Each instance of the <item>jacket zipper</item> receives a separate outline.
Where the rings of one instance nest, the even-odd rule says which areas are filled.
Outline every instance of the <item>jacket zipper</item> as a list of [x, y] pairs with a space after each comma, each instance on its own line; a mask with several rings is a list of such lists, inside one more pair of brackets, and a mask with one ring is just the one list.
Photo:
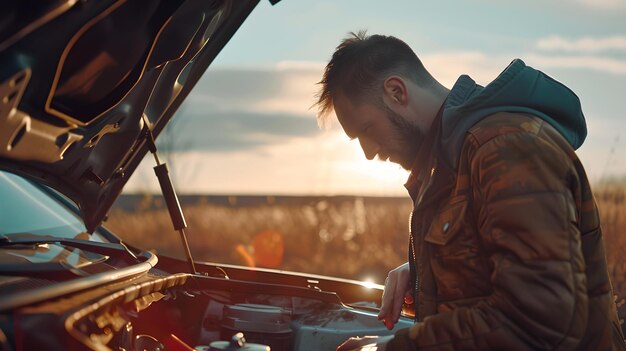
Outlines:
[[[415, 238], [414, 237], [415, 232], [414, 221], [415, 209], [414, 210], [411, 215], [410, 222], [410, 237], [412, 248], [413, 260], [413, 264], [416, 270], [415, 289], [414, 303], [415, 317], [415, 322], [423, 320], [420, 314], [421, 295], [422, 287], [423, 267], [422, 263], [423, 255], [423, 244], [421, 241], [419, 247], [420, 251], [418, 256], [416, 256]], [[437, 163], [437, 159], [434, 158], [428, 182], [424, 188], [418, 196], [415, 208], [416, 208], [420, 206], [424, 195], [434, 182], [434, 175]], [[424, 225], [422, 217], [422, 229]], [[416, 259], [420, 256], [420, 260]]]
[[416, 249], [414, 240], [413, 231], [414, 225], [413, 227], [412, 215], [410, 224], [411, 228], [410, 239], [412, 258], [412, 263], [416, 273], [414, 291], [413, 295], [414, 303], [414, 309], [415, 315], [414, 319], [416, 323], [420, 320], [419, 311], [419, 290], [420, 286], [419, 285], [421, 280], [420, 278], [419, 269], [416, 257], [415, 250]]

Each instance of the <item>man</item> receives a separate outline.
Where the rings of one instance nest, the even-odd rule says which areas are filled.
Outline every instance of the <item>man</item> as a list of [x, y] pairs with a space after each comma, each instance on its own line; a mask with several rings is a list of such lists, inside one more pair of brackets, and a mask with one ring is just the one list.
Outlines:
[[340, 44], [326, 67], [317, 104], [321, 122], [333, 109], [346, 135], [358, 141], [368, 159], [379, 158], [397, 163], [411, 172], [406, 187], [415, 204], [410, 223], [409, 261], [389, 273], [379, 316], [390, 330], [398, 320], [404, 299], [415, 301], [416, 324], [390, 337], [348, 340], [340, 349], [345, 350], [372, 343], [382, 350], [625, 350], [608, 275], [598, 214], [584, 170], [574, 151], [581, 145], [586, 135], [585, 122], [578, 97], [566, 87], [516, 59], [492, 82], [483, 88], [463, 74], [450, 90], [440, 84], [425, 68], [410, 48], [398, 38], [360, 33], [349, 36]]

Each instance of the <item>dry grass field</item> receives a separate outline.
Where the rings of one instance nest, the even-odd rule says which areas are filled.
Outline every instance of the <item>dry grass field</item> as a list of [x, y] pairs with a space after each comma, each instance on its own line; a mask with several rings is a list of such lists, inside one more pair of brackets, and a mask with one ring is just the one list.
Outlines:
[[[335, 198], [302, 198], [298, 201], [284, 202], [268, 200], [265, 204], [247, 205], [238, 205], [235, 198], [231, 198], [231, 204], [216, 204], [202, 200], [184, 206], [188, 227], [188, 236], [194, 258], [203, 261], [262, 266], [363, 280], [368, 279], [381, 283], [390, 269], [406, 261], [408, 220], [411, 204], [407, 198], [379, 198], [339, 197]], [[107, 223], [108, 227], [130, 243], [145, 248], [152, 248], [161, 254], [184, 257], [178, 234], [174, 232], [166, 209], [162, 208], [160, 197], [147, 197], [131, 211], [114, 208]], [[600, 210], [605, 238], [607, 258], [616, 293], [623, 298], [626, 294], [626, 186], [601, 186], [596, 191], [596, 197]]]
[[[196, 260], [246, 265], [253, 264], [260, 266], [357, 279], [370, 279], [381, 282], [389, 270], [406, 260], [408, 240], [408, 215], [411, 209], [411, 200], [394, 198], [378, 198], [342, 197], [338, 198], [314, 199], [307, 201], [305, 197], [298, 203], [281, 203], [247, 206], [200, 203], [183, 206], [188, 226], [187, 232], [193, 256]], [[106, 226], [130, 243], [155, 249], [158, 253], [180, 257], [184, 257], [178, 234], [174, 232], [167, 211], [157, 203], [152, 209], [130, 212], [114, 209]], [[278, 258], [273, 261], [267, 256]]]

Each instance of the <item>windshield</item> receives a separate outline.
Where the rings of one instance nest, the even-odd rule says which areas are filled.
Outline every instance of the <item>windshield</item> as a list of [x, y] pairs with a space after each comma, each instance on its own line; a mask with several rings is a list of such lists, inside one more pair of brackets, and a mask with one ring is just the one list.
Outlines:
[[26, 233], [68, 238], [89, 239], [99, 241], [103, 241], [99, 234], [90, 235], [86, 233], [86, 229], [80, 217], [34, 184], [19, 176], [8, 172], [0, 171], [0, 235], [20, 233]]
[[[71, 211], [60, 202], [39, 187], [27, 180], [17, 175], [11, 173], [0, 171], [0, 233], [5, 239], [10, 240], [14, 238], [36, 238], [40, 236], [43, 240], [49, 236], [71, 239], [89, 240], [103, 242], [103, 238], [98, 234], [88, 234], [81, 218]], [[59, 262], [66, 264], [72, 267], [80, 267], [105, 260], [105, 256], [66, 246], [56, 243], [44, 243], [37, 245], [5, 245], [0, 252], [0, 266], [11, 268], [13, 264]]]

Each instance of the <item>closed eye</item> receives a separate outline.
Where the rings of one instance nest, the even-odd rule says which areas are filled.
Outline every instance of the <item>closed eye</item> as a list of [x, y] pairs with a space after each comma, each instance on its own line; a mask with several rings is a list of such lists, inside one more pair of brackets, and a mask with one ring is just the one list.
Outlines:
[[362, 136], [367, 134], [370, 130], [372, 126], [372, 124], [368, 124], [370, 125], [365, 126], [358, 135], [350, 136], [349, 137], [351, 141], [354, 140], [355, 140]]

